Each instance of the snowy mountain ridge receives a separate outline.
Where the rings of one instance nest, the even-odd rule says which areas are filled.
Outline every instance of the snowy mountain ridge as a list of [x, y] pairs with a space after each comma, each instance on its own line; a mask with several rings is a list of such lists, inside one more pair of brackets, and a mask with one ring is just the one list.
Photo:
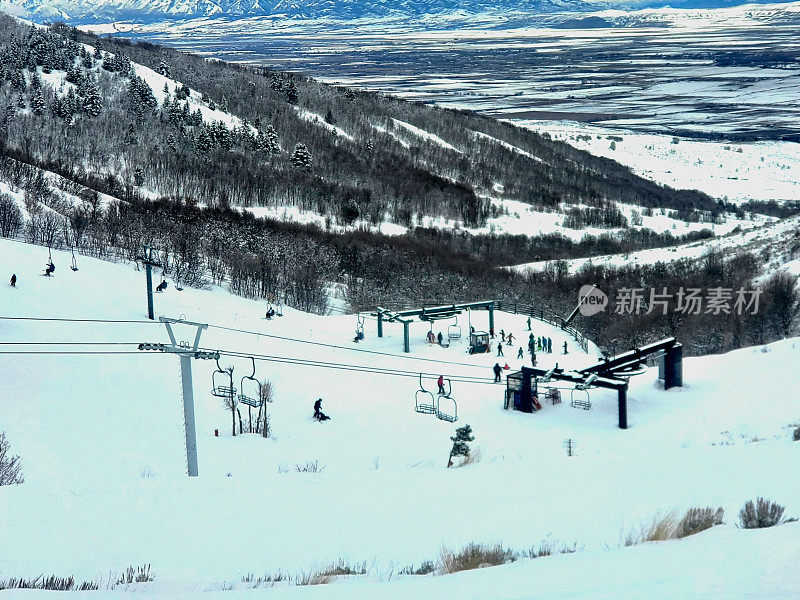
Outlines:
[[[660, 0], [648, 2], [617, 0], [438, 0], [338, 0], [334, 2], [327, 0], [3, 0], [0, 5], [1, 10], [38, 21], [61, 20], [84, 23], [101, 22], [112, 20], [130, 20], [145, 22], [161, 19], [184, 19], [206, 17], [233, 19], [258, 16], [316, 19], [344, 19], [421, 16], [448, 13], [477, 14], [484, 13], [518, 15], [537, 15], [562, 12], [572, 13], [589, 12], [605, 8], [625, 11], [630, 9], [671, 7], [688, 8], [717, 8], [721, 3], [702, 0], [687, 0], [677, 3]], [[730, 0], [721, 4], [727, 7], [747, 4], [740, 0]]]

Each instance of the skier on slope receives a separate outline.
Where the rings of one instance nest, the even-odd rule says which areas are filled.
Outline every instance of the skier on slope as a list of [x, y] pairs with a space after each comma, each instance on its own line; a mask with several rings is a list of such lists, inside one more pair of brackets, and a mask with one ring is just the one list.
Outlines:
[[16, 287], [16, 284], [17, 278], [16, 274], [12, 274], [10, 281], [11, 288], [12, 287]]

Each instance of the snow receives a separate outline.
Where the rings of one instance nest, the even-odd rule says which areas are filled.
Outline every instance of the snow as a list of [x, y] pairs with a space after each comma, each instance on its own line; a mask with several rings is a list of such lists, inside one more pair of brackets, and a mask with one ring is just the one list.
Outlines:
[[390, 120], [396, 125], [417, 137], [447, 149], [461, 154], [461, 151], [447, 142], [437, 135], [403, 121], [393, 118]]
[[623, 128], [602, 127], [563, 121], [513, 121], [518, 125], [540, 132], [595, 155], [607, 157], [631, 168], [635, 174], [678, 189], [698, 189], [717, 199], [725, 199], [738, 203], [753, 200], [800, 201], [800, 182], [795, 174], [800, 166], [800, 144], [786, 141], [740, 143], [709, 141], [664, 135], [628, 131]]
[[308, 121], [316, 124], [339, 136], [344, 138], [352, 142], [356, 141], [354, 137], [341, 128], [332, 124], [327, 122], [322, 116], [309, 110], [300, 108], [295, 106], [296, 111], [301, 118]]
[[[203, 347], [409, 371], [410, 378], [258, 361], [257, 376], [273, 381], [277, 395], [270, 409], [274, 439], [230, 435], [230, 415], [209, 392], [213, 362], [193, 361], [200, 477], [186, 478], [178, 363], [174, 356], [136, 351], [135, 346], [103, 347], [128, 355], [5, 355], [0, 361], [2, 424], [14, 452], [22, 456], [26, 484], [0, 488], [0, 575], [4, 578], [52, 573], [106, 581], [129, 565], [151, 564], [156, 581], [134, 587], [162, 597], [210, 598], [234, 596], [356, 598], [463, 597], [476, 598], [795, 598], [800, 548], [797, 523], [759, 532], [733, 528], [741, 503], [760, 494], [787, 505], [788, 515], [800, 513], [800, 495], [791, 473], [797, 463], [800, 444], [791, 442], [800, 382], [790, 367], [800, 356], [800, 339], [684, 361], [685, 387], [663, 392], [653, 369], [631, 381], [628, 431], [617, 429], [614, 393], [593, 390], [591, 411], [571, 409], [567, 389], [564, 402], [533, 415], [504, 411], [502, 385], [454, 383], [460, 424], [471, 424], [483, 460], [457, 470], [444, 468], [454, 425], [413, 412], [416, 371], [430, 373], [424, 384], [431, 388], [435, 375], [490, 377], [495, 355], [467, 356], [463, 337], [447, 349], [425, 344], [426, 323], [412, 324], [412, 354], [402, 355], [402, 327], [387, 323], [383, 340], [375, 337], [375, 320], [367, 320], [365, 342], [352, 344], [355, 316], [321, 317], [286, 308], [283, 318], [262, 321], [265, 303], [235, 297], [218, 288], [177, 292], [172, 285], [155, 299], [158, 314], [254, 331], [257, 335], [208, 328], [200, 339]], [[40, 277], [47, 249], [0, 239], [0, 272], [18, 274], [18, 287], [0, 286], [0, 316], [143, 320], [145, 308], [143, 273], [130, 266], [79, 257], [79, 272], [68, 271], [69, 254], [54, 250], [55, 278]], [[448, 576], [396, 576], [400, 567], [436, 558], [442, 545], [456, 548], [473, 541], [525, 549], [547, 537], [585, 547], [581, 552]], [[0, 350], [20, 350], [8, 342], [168, 342], [162, 325], [0, 320]], [[619, 549], [621, 533], [665, 511], [706, 504], [726, 507], [726, 525], [686, 540]], [[368, 562], [369, 574], [314, 588], [286, 587], [249, 591], [241, 578], [247, 574], [308, 572], [340, 559]], [[539, 354], [541, 364], [577, 368], [595, 361], [569, 341], [570, 354]], [[497, 313], [497, 326], [525, 340], [525, 316]], [[320, 425], [310, 418], [312, 402], [319, 396], [332, 421]], [[534, 333], [552, 336], [555, 350], [564, 339], [560, 331], [534, 320]], [[250, 370], [247, 359], [222, 357], [223, 365], [234, 364], [236, 381]], [[297, 473], [293, 466], [319, 460], [320, 473]], [[577, 443], [577, 455], [567, 459], [561, 444], [569, 437]], [[517, 369], [516, 345], [500, 360]], [[120, 598], [128, 593], [104, 589], [91, 597]], [[20, 590], [4, 593], [9, 599], [45, 595]], [[470, 322], [485, 329], [486, 313], [474, 312]], [[434, 325], [445, 334], [451, 321]], [[54, 349], [40, 344], [26, 350]]]
[[[789, 244], [793, 233], [800, 227], [800, 217], [794, 216], [757, 227], [705, 240], [662, 248], [647, 249], [634, 252], [572, 259], [566, 261], [569, 271], [574, 272], [588, 264], [618, 267], [629, 264], [650, 265], [660, 262], [666, 263], [684, 259], [693, 260], [700, 259], [712, 250], [720, 250], [728, 254], [745, 250], [752, 252], [766, 250], [772, 255], [769, 263], [773, 268], [796, 267], [796, 263], [781, 263], [781, 256], [778, 249]], [[521, 272], [543, 269], [549, 261], [538, 261], [509, 267]]]

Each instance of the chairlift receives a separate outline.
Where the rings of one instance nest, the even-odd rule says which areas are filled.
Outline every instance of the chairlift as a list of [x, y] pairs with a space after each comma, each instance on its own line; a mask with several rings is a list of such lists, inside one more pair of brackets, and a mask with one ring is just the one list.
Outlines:
[[255, 378], [256, 368], [254, 358], [250, 356], [252, 363], [252, 373], [243, 377], [240, 381], [240, 385], [238, 401], [252, 407], [260, 407], [262, 403], [261, 394], [261, 382]]
[[226, 369], [221, 368], [218, 357], [216, 360], [217, 369], [212, 374], [212, 395], [218, 397], [231, 399], [235, 397], [236, 390], [233, 384], [233, 373], [234, 369], [232, 365]]
[[571, 406], [575, 408], [580, 408], [584, 410], [589, 410], [591, 406], [589, 391], [584, 388], [576, 386], [571, 392]]
[[458, 324], [458, 316], [456, 315], [455, 319], [455, 323], [448, 327], [448, 338], [451, 340], [461, 339], [461, 328]]
[[366, 316], [359, 313], [357, 316], [357, 321], [356, 332], [354, 342], [358, 342], [364, 339], [364, 328], [365, 320]]
[[[458, 420], [457, 412], [457, 402], [451, 397], [452, 390], [451, 381], [446, 378], [448, 389], [447, 393], [438, 395], [436, 399], [436, 416], [441, 420], [447, 421], [452, 423]], [[442, 410], [442, 404], [443, 402], [448, 405], [452, 401], [452, 411], [448, 412]]]
[[422, 383], [422, 372], [419, 375], [419, 390], [416, 391], [415, 396], [415, 411], [424, 414], [435, 414], [438, 410], [438, 404], [436, 401], [433, 393], [425, 389]]
[[77, 265], [74, 247], [72, 249], [72, 254], [71, 265], [70, 267], [73, 272], [77, 272], [79, 269]]

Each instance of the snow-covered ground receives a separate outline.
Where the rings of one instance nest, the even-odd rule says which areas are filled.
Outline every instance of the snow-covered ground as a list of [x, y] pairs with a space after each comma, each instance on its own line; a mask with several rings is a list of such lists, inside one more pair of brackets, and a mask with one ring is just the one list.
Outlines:
[[[734, 232], [715, 238], [668, 247], [640, 250], [635, 252], [570, 259], [565, 261], [571, 273], [588, 264], [618, 267], [631, 264], [640, 265], [650, 265], [660, 262], [671, 262], [684, 259], [693, 260], [700, 259], [712, 250], [720, 250], [728, 254], [744, 251], [766, 253], [765, 260], [769, 270], [784, 269], [794, 273], [800, 273], [800, 259], [786, 259], [785, 254], [789, 247], [797, 244], [796, 233], [800, 227], [800, 217], [796, 216], [773, 222], [765, 226], [743, 231]], [[511, 268], [520, 272], [542, 270], [550, 261], [538, 261], [511, 266]]]
[[[800, 585], [800, 529], [795, 523], [764, 531], [736, 530], [736, 514], [744, 501], [761, 494], [786, 505], [788, 515], [800, 514], [800, 496], [792, 473], [800, 454], [800, 444], [791, 442], [791, 426], [798, 423], [800, 381], [790, 367], [800, 356], [800, 339], [684, 362], [685, 387], [663, 392], [652, 369], [632, 381], [629, 396], [630, 430], [616, 428], [616, 397], [592, 390], [590, 411], [571, 409], [568, 389], [563, 403], [530, 415], [503, 410], [503, 384], [454, 383], [459, 421], [472, 425], [483, 460], [461, 468], [445, 469], [453, 425], [413, 411], [417, 371], [428, 373], [424, 385], [431, 389], [435, 375], [490, 378], [495, 355], [469, 357], [463, 337], [447, 349], [425, 344], [426, 323], [412, 325], [412, 353], [402, 354], [401, 327], [387, 324], [384, 339], [375, 338], [375, 322], [368, 319], [364, 343], [352, 344], [355, 316], [319, 317], [286, 308], [284, 317], [263, 321], [264, 303], [234, 297], [220, 289], [175, 291], [172, 285], [155, 299], [157, 313], [260, 333], [240, 333], [211, 327], [202, 334], [202, 347], [408, 372], [409, 378], [259, 360], [256, 377], [272, 380], [276, 395], [270, 410], [273, 437], [230, 436], [231, 416], [210, 393], [212, 362], [193, 361], [200, 477], [186, 478], [178, 360], [168, 355], [136, 351], [139, 341], [168, 341], [159, 324], [0, 320], [0, 351], [131, 351], [120, 355], [5, 354], [0, 361], [0, 427], [23, 462], [26, 484], [0, 488], [0, 579], [51, 573], [107, 582], [128, 566], [150, 563], [156, 581], [131, 587], [160, 597], [377, 598], [795, 598]], [[17, 289], [0, 285], [0, 316], [142, 321], [145, 315], [144, 274], [129, 266], [79, 257], [79, 272], [68, 270], [68, 254], [54, 251], [55, 278], [40, 277], [48, 250], [0, 239], [0, 275], [18, 274]], [[457, 548], [474, 541], [526, 549], [547, 537], [585, 548], [577, 553], [448, 576], [397, 576], [401, 568], [437, 557], [442, 546]], [[694, 505], [724, 506], [727, 524], [689, 539], [620, 549], [623, 533], [661, 513]], [[244, 575], [311, 572], [339, 559], [367, 562], [367, 576], [340, 578], [327, 586], [247, 590]], [[542, 364], [575, 368], [595, 361], [568, 341], [570, 354], [538, 354]], [[499, 312], [496, 326], [527, 340], [523, 317]], [[534, 320], [534, 333], [552, 336], [554, 350], [562, 346], [562, 332]], [[234, 365], [236, 382], [250, 371], [248, 359], [223, 357], [222, 366]], [[320, 396], [331, 421], [321, 424], [311, 419], [313, 401]], [[322, 472], [301, 474], [294, 467], [317, 460]], [[517, 369], [516, 344], [499, 361]], [[566, 457], [562, 445], [568, 437], [576, 442], [577, 456]], [[471, 324], [485, 329], [486, 313], [472, 313]], [[3, 592], [9, 598], [39, 597], [34, 591]], [[119, 587], [91, 597], [128, 597]], [[132, 345], [78, 346], [83, 342], [123, 343]], [[452, 321], [435, 325], [445, 333]]]
[[750, 200], [800, 201], [800, 178], [796, 177], [800, 164], [800, 143], [782, 141], [743, 143], [720, 142], [628, 131], [621, 127], [604, 127], [564, 121], [522, 121], [513, 123], [551, 136], [592, 154], [609, 158], [629, 167], [638, 175], [678, 189], [698, 189], [716, 198], [739, 202]]

